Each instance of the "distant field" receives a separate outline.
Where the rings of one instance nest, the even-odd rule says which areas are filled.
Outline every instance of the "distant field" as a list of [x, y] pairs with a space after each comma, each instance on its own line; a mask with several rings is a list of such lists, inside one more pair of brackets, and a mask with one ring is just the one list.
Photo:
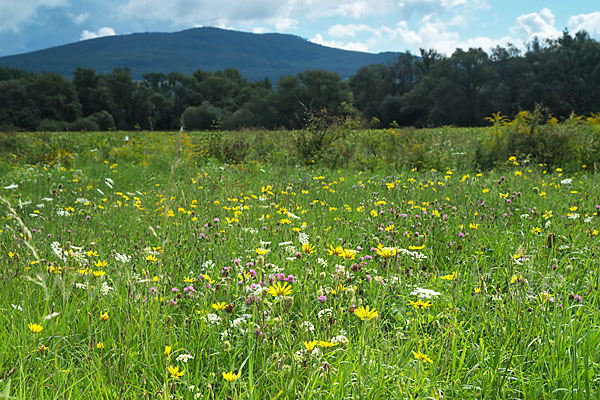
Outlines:
[[600, 188], [596, 168], [598, 125], [572, 122], [525, 131], [526, 124], [492, 128], [326, 132], [319, 149], [312, 148], [320, 132], [62, 133], [0, 134], [0, 310], [0, 398], [37, 399], [136, 399], [140, 398], [259, 399], [396, 399], [597, 398], [600, 392], [600, 273]]

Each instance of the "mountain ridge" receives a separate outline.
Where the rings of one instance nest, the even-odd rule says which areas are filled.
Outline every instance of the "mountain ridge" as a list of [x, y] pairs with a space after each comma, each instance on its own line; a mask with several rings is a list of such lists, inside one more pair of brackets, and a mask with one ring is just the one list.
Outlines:
[[343, 79], [351, 76], [363, 65], [389, 62], [402, 53], [395, 52], [373, 53], [345, 50], [323, 46], [294, 35], [275, 33], [256, 34], [210, 27], [203, 27], [168, 33], [156, 32], [134, 33], [86, 40], [21, 54], [0, 57], [0, 66], [20, 68], [38, 73], [52, 71], [71, 77], [76, 67], [91, 68], [98, 73], [110, 73], [114, 67], [130, 67], [134, 78], [140, 79], [144, 73], [155, 72], [167, 73], [174, 72], [192, 73], [198, 69], [213, 72], [230, 68], [236, 68], [243, 77], [251, 81], [263, 80], [266, 76], [273, 81], [284, 75], [292, 75], [310, 69], [322, 69], [338, 73]]

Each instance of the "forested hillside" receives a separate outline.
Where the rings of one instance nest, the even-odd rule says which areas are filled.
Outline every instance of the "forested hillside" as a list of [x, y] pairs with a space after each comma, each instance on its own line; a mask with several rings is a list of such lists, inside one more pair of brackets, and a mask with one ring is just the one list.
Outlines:
[[258, 34], [206, 27], [171, 33], [142, 33], [96, 38], [24, 54], [0, 57], [0, 66], [19, 68], [38, 73], [53, 71], [71, 79], [76, 67], [91, 68], [102, 74], [110, 73], [115, 68], [129, 67], [134, 79], [139, 81], [145, 73], [161, 73], [180, 72], [190, 75], [198, 69], [211, 72], [235, 68], [249, 81], [259, 81], [267, 77], [272, 80], [277, 80], [283, 75], [294, 75], [307, 69], [322, 69], [337, 73], [344, 78], [351, 76], [362, 66], [373, 63], [387, 63], [400, 53], [385, 53], [375, 54], [345, 50], [323, 46], [294, 35], [273, 33]]
[[89, 68], [76, 68], [72, 81], [55, 72], [37, 74], [14, 68], [0, 68], [0, 127], [5, 130], [51, 130], [170, 129], [179, 128], [182, 117], [187, 128], [194, 129], [257, 127], [268, 128], [302, 128], [311, 116], [327, 111], [327, 116], [359, 119], [372, 126], [438, 126], [443, 125], [476, 126], [485, 124], [485, 117], [497, 112], [513, 117], [521, 110], [543, 109], [547, 117], [566, 118], [573, 112], [582, 115], [600, 112], [600, 44], [582, 31], [574, 35], [565, 32], [558, 40], [530, 43], [524, 54], [514, 47], [497, 47], [489, 54], [480, 49], [456, 50], [449, 58], [431, 50], [421, 50], [420, 55], [402, 54], [387, 64], [365, 65], [347, 80], [334, 72], [310, 69], [291, 75], [282, 76], [275, 82], [268, 79], [250, 81], [237, 70], [231, 68], [215, 72], [197, 70], [190, 75], [180, 72], [162, 73], [158, 72], [146, 73], [137, 81], [129, 68], [116, 68], [110, 73], [100, 74]]

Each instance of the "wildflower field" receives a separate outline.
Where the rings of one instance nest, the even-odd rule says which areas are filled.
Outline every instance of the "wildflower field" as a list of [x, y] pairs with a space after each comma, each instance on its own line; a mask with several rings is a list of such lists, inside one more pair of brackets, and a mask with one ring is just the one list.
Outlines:
[[600, 392], [600, 325], [599, 266], [600, 195], [599, 180], [594, 165], [545, 165], [514, 153], [488, 171], [458, 169], [460, 155], [444, 168], [415, 168], [391, 163], [378, 169], [327, 168], [317, 161], [296, 166], [258, 161], [226, 163], [204, 156], [194, 133], [133, 133], [123, 145], [123, 133], [92, 133], [69, 139], [34, 163], [27, 154], [9, 154], [0, 163], [0, 399], [428, 399], [596, 399]]

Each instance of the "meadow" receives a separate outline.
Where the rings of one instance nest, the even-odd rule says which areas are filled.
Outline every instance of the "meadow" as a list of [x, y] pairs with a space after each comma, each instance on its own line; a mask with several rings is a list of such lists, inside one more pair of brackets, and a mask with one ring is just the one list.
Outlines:
[[[521, 132], [518, 122], [510, 141], [496, 125], [476, 132], [453, 129], [359, 132], [341, 141], [329, 130], [315, 146], [315, 133], [277, 134], [143, 132], [16, 134], [1, 136], [4, 151], [0, 165], [0, 399], [379, 399], [578, 399], [597, 398], [600, 391], [599, 231], [600, 191], [596, 166], [598, 128], [582, 128], [579, 121]], [[543, 134], [546, 128], [559, 135], [535, 159], [510, 147], [525, 148], [517, 139]], [[553, 143], [563, 143], [566, 148], [550, 152]]]

